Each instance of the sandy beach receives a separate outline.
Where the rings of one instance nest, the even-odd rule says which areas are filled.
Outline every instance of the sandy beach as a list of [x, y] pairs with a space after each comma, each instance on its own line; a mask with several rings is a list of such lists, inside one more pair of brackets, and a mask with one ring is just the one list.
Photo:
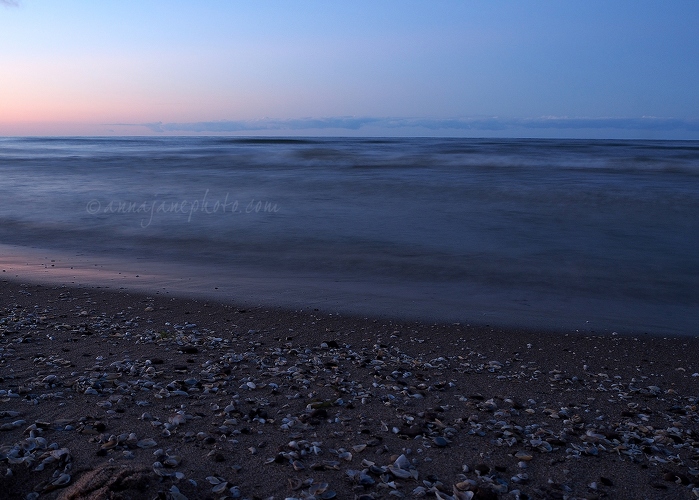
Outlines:
[[430, 324], [345, 316], [310, 310], [276, 310], [90, 287], [26, 284], [4, 279], [0, 288], [0, 496], [7, 498], [85, 499], [90, 498], [251, 498], [421, 498], [696, 498], [699, 493], [699, 342], [693, 338], [502, 330], [461, 324]]
[[699, 91], [699, 1], [502, 2], [75, 1], [0, 0], [0, 500], [699, 500]]

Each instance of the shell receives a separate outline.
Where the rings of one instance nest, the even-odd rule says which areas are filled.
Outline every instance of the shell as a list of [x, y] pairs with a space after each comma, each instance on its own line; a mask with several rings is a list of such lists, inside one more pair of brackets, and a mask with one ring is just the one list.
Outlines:
[[136, 445], [140, 448], [151, 448], [157, 446], [157, 442], [151, 438], [147, 438], [145, 439], [139, 440]]
[[217, 494], [222, 493], [227, 489], [228, 483], [227, 481], [223, 481], [213, 487], [211, 491]]

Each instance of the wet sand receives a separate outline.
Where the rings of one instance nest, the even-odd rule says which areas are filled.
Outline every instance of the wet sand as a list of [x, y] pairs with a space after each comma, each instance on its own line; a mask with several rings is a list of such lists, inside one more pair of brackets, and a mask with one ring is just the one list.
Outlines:
[[0, 283], [0, 498], [33, 498], [349, 498], [696, 498], [699, 492], [699, 342], [696, 338], [581, 334], [474, 327], [463, 324], [437, 324], [333, 314], [307, 309], [287, 310], [85, 286], [24, 284], [7, 278]]

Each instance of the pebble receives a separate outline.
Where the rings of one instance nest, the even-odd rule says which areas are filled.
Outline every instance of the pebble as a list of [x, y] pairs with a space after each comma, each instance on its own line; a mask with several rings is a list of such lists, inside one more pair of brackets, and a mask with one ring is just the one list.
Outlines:
[[446, 447], [448, 444], [448, 442], [444, 437], [438, 436], [434, 438], [433, 437], [433, 442], [436, 446], [441, 447]]

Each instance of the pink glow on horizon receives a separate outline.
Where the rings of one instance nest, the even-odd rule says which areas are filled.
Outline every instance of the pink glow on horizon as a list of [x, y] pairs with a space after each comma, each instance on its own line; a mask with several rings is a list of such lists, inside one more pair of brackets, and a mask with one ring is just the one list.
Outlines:
[[[0, 8], [0, 135], [54, 135], [149, 134], [147, 127], [127, 128], [122, 124], [173, 123], [355, 116], [437, 118], [503, 117], [521, 119], [555, 116], [590, 118], [636, 118], [648, 116], [686, 120], [698, 120], [699, 96], [694, 87], [699, 75], [699, 40], [696, 36], [697, 2], [679, 2], [668, 4], [639, 0], [631, 10], [622, 2], [556, 2], [508, 3], [444, 1], [435, 4], [415, 1], [295, 2], [187, 2], [180, 0], [90, 2], [75, 0], [17, 0]], [[396, 134], [390, 126], [376, 133]]]

